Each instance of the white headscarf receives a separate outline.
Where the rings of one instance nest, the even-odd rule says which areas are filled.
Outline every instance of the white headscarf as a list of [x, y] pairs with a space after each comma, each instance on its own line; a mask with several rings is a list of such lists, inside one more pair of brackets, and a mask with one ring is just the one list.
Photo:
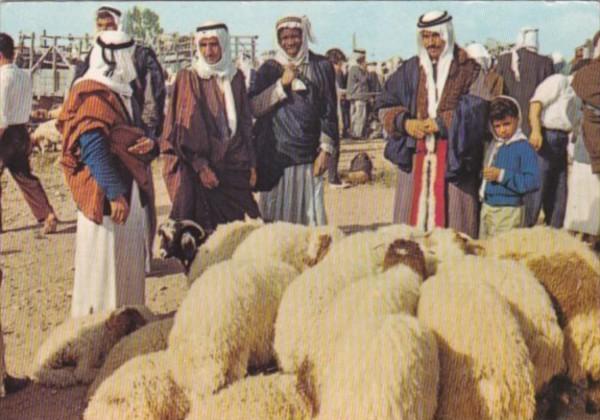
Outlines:
[[86, 72], [76, 83], [86, 80], [94, 80], [105, 85], [123, 98], [128, 110], [131, 115], [131, 102], [132, 90], [130, 83], [137, 78], [133, 57], [135, 46], [133, 39], [127, 34], [121, 31], [104, 31], [99, 34], [90, 53], [89, 67]]
[[492, 57], [484, 46], [477, 43], [473, 43], [468, 45], [465, 49], [468, 55], [476, 61], [482, 68], [487, 74], [492, 65]]
[[117, 27], [117, 30], [122, 31], [122, 23], [121, 19], [122, 13], [119, 9], [111, 5], [105, 4], [101, 6], [96, 10], [96, 18], [97, 20], [99, 14], [102, 13], [106, 13], [110, 14], [113, 18]]
[[594, 47], [592, 57], [594, 59], [596, 59], [600, 57], [600, 38], [599, 36]]
[[[208, 79], [215, 77], [219, 87], [224, 95], [227, 118], [231, 138], [235, 135], [237, 128], [237, 116], [231, 82], [237, 71], [237, 69], [232, 61], [231, 53], [230, 38], [227, 26], [220, 22], [208, 21], [198, 27], [195, 37], [195, 43], [197, 51], [197, 58], [193, 65], [194, 69], [201, 79]], [[207, 63], [204, 57], [200, 51], [200, 39], [216, 37], [221, 48], [221, 58], [217, 63], [211, 64]]]
[[[307, 16], [289, 15], [278, 20], [275, 30], [276, 50], [275, 60], [284, 66], [291, 64], [298, 66], [304, 63], [308, 63], [309, 55], [309, 42], [316, 43], [316, 39], [313, 34], [310, 21]], [[289, 57], [285, 51], [281, 46], [279, 42], [279, 31], [284, 28], [300, 29], [302, 32], [302, 45], [298, 53], [295, 57]]]
[[517, 38], [516, 44], [511, 51], [511, 68], [514, 74], [517, 81], [520, 81], [519, 61], [519, 57], [517, 51], [522, 48], [525, 48], [533, 52], [537, 52], [539, 48], [538, 35], [538, 29], [531, 27], [526, 27], [521, 29]]
[[[518, 125], [512, 137], [508, 140], [499, 138], [496, 134], [491, 121], [489, 124], [489, 128], [494, 138], [491, 143], [487, 147], [484, 159], [484, 167], [492, 164], [500, 148], [501, 147], [520, 140], [527, 139], [521, 128], [522, 118], [521, 108], [518, 103], [514, 98], [505, 95], [501, 95], [494, 98], [494, 99], [501, 98], [508, 99], [516, 105], [518, 112]], [[483, 200], [487, 182], [484, 178], [479, 190], [479, 197]]]
[[[419, 18], [417, 34], [417, 44], [420, 63], [423, 67], [427, 78], [428, 108], [428, 114], [429, 118], [436, 118], [438, 105], [448, 76], [451, 63], [453, 59], [453, 55], [455, 40], [452, 18], [447, 12], [436, 11], [432, 11], [423, 15]], [[423, 44], [422, 37], [422, 31], [427, 31], [438, 33], [445, 42], [444, 48], [440, 56], [437, 61], [437, 78], [434, 80], [433, 64], [426, 49]], [[427, 140], [428, 150], [433, 151], [434, 144], [435, 140], [433, 135], [428, 135]]]

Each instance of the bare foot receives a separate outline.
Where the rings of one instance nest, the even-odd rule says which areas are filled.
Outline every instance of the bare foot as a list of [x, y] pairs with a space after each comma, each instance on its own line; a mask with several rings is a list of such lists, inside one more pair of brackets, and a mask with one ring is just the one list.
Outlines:
[[48, 235], [46, 234], [51, 234], [56, 232], [58, 219], [54, 213], [50, 213], [47, 217], [44, 222], [44, 225], [42, 229], [42, 233]]

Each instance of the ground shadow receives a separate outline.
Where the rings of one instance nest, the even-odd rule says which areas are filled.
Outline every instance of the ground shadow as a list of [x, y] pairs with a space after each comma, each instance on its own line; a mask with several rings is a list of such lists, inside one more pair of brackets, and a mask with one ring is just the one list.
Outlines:
[[158, 278], [179, 273], [183, 273], [184, 271], [180, 261], [174, 258], [164, 259], [154, 258], [151, 263], [152, 271], [145, 276], [148, 277], [154, 277]]

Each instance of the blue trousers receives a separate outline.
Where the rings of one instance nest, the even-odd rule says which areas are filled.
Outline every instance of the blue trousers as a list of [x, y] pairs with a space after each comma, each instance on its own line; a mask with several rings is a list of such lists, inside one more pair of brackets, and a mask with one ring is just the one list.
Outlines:
[[531, 227], [537, 223], [542, 208], [545, 216], [545, 224], [557, 228], [562, 228], [566, 211], [567, 191], [567, 155], [568, 133], [563, 131], [543, 129], [543, 143], [541, 148], [538, 152], [538, 161], [540, 172], [541, 184], [540, 189], [524, 196], [525, 212], [525, 226]]

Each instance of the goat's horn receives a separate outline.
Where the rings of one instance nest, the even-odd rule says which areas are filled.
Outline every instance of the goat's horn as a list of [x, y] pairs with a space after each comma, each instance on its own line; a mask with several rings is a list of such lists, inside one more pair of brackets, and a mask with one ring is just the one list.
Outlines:
[[200, 236], [199, 239], [203, 239], [206, 235], [205, 231], [200, 225], [195, 222], [191, 220], [183, 220], [179, 222], [181, 223], [183, 227], [186, 227], [190, 226], [196, 228], [200, 232]]

